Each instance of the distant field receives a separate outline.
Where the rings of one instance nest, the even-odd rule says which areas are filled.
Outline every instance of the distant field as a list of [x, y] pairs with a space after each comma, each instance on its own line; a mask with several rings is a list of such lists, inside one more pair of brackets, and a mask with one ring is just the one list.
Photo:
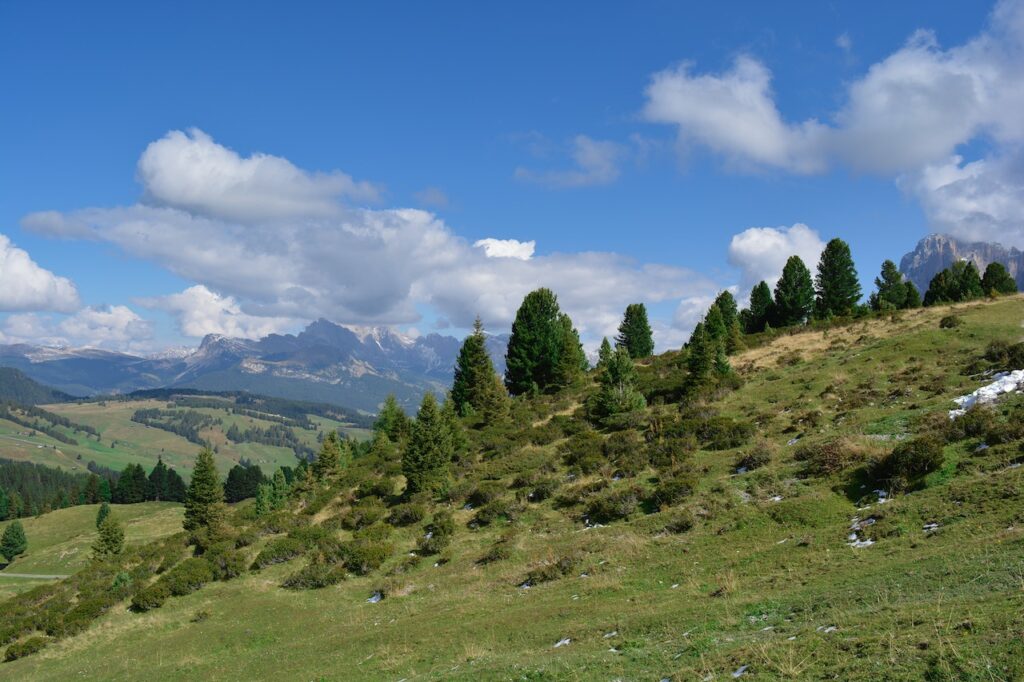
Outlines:
[[[102, 434], [99, 440], [63, 427], [57, 429], [76, 440], [78, 445], [68, 445], [37, 431], [33, 436], [26, 427], [0, 419], [0, 458], [38, 463], [84, 473], [89, 461], [120, 471], [128, 464], [141, 464], [148, 471], [159, 457], [188, 478], [199, 446], [174, 433], [134, 422], [130, 419], [137, 409], [166, 409], [167, 402], [154, 400], [73, 403], [48, 405], [44, 409], [68, 418], [73, 422], [94, 427]], [[244, 457], [269, 473], [281, 466], [294, 466], [298, 461], [290, 448], [254, 443], [231, 443], [224, 434], [234, 424], [243, 430], [252, 426], [268, 428], [273, 422], [247, 416], [229, 413], [227, 409], [199, 408], [195, 410], [222, 420], [222, 424], [203, 430], [201, 435], [215, 446], [217, 462], [223, 473]], [[369, 437], [371, 431], [314, 415], [310, 419], [319, 430], [293, 429], [300, 441], [316, 451], [318, 430], [326, 431], [340, 429], [354, 439], [363, 440]]]
[[[17, 559], [0, 573], [62, 575], [75, 572], [88, 562], [92, 544], [96, 538], [95, 519], [99, 505], [84, 505], [54, 511], [36, 518], [21, 519], [29, 544], [28, 552]], [[142, 544], [181, 531], [183, 507], [177, 503], [149, 502], [130, 505], [112, 505], [112, 514], [124, 524], [127, 544]], [[39, 582], [20, 578], [0, 577], [0, 598], [35, 586]], [[0, 532], [10, 523], [1, 522]]]

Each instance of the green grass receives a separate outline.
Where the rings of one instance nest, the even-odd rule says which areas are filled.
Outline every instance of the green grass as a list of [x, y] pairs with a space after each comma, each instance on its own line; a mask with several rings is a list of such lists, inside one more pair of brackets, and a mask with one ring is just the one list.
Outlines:
[[[776, 452], [769, 466], [735, 476], [735, 460], [746, 447], [693, 455], [701, 479], [695, 495], [683, 503], [697, 518], [694, 529], [678, 535], [661, 532], [666, 514], [635, 513], [627, 520], [589, 529], [551, 503], [531, 504], [516, 521], [470, 530], [471, 511], [455, 508], [457, 530], [449, 562], [438, 567], [427, 557], [405, 572], [395, 572], [422, 532], [418, 525], [395, 532], [398, 549], [381, 571], [314, 592], [285, 591], [280, 582], [304, 564], [301, 559], [212, 585], [141, 616], [116, 607], [85, 633], [52, 644], [38, 654], [0, 668], [11, 679], [262, 679], [275, 674], [297, 679], [492, 680], [728, 679], [743, 665], [746, 679], [1014, 680], [1024, 678], [1024, 468], [1008, 466], [1024, 457], [1024, 443], [1015, 442], [976, 452], [972, 441], [947, 446], [945, 465], [925, 479], [924, 488], [878, 504], [860, 464], [827, 478], [806, 477], [790, 440], [809, 446], [836, 438], [867, 459], [889, 452], [892, 438], [924, 429], [929, 415], [949, 409], [951, 399], [984, 383], [961, 370], [994, 339], [1021, 340], [1024, 297], [955, 306], [966, 325], [953, 330], [937, 329], [945, 308], [906, 313], [900, 321], [875, 320], [841, 329], [784, 336], [734, 359], [746, 383], [714, 404], [724, 415], [760, 422], [759, 434]], [[579, 566], [566, 577], [525, 590], [518, 587], [531, 567], [571, 552], [582, 557]], [[471, 477], [529, 457], [552, 457], [555, 443], [514, 453], [506, 460], [479, 463]], [[517, 529], [509, 558], [486, 565], [476, 563], [504, 532]], [[856, 550], [846, 543], [852, 518], [875, 518], [862, 534], [876, 544]], [[582, 398], [574, 394], [550, 399], [551, 410], [564, 410]], [[382, 587], [388, 596], [376, 605], [365, 600]], [[668, 367], [668, 357], [654, 359], [650, 372]], [[647, 471], [636, 482], [650, 487]], [[1003, 405], [1024, 403], [1019, 395]]]

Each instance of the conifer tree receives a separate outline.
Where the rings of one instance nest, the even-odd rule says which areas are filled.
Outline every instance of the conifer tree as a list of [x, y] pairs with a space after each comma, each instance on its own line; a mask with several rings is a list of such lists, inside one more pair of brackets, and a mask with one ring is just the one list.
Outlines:
[[816, 291], [815, 310], [818, 318], [823, 319], [833, 316], [845, 316], [850, 314], [861, 298], [861, 289], [849, 246], [845, 241], [835, 238], [828, 242], [821, 255], [815, 279]]
[[566, 386], [571, 384], [588, 369], [588, 362], [577, 331], [573, 326], [570, 317], [564, 313], [559, 316], [561, 331], [561, 344], [560, 353], [556, 367], [556, 375], [557, 385]]
[[922, 302], [920, 293], [916, 286], [909, 280], [905, 283], [906, 293], [905, 308], [910, 309], [919, 308], [922, 306]]
[[185, 503], [184, 527], [188, 532], [219, 525], [225, 515], [223, 490], [213, 457], [213, 453], [207, 448], [203, 448], [198, 455], [186, 496]]
[[772, 324], [777, 327], [803, 324], [809, 317], [813, 308], [815, 300], [814, 288], [809, 271], [801, 259], [794, 255], [787, 260], [780, 278], [776, 285], [774, 295]]
[[771, 290], [765, 281], [761, 281], [751, 290], [749, 314], [745, 328], [746, 333], [756, 333], [763, 332], [773, 315], [772, 309], [774, 304]]
[[493, 425], [501, 423], [507, 420], [510, 414], [510, 399], [504, 383], [496, 373], [491, 379], [491, 389], [486, 393], [481, 411], [484, 421], [488, 425]]
[[99, 528], [102, 524], [105, 519], [110, 515], [111, 510], [109, 504], [106, 502], [102, 502], [97, 512], [96, 521], [96, 527]]
[[167, 479], [166, 500], [176, 502], [184, 502], [186, 495], [186, 485], [180, 475], [172, 468], [168, 468], [167, 475]]
[[593, 412], [601, 419], [607, 419], [616, 415], [642, 409], [646, 406], [646, 399], [636, 388], [637, 374], [633, 359], [625, 346], [619, 346], [612, 355], [600, 378], [601, 388], [595, 399]]
[[721, 292], [716, 298], [712, 306], [718, 309], [727, 330], [732, 328], [738, 319], [738, 307], [735, 298], [732, 293], [727, 290]]
[[393, 442], [398, 442], [407, 435], [410, 427], [409, 419], [393, 394], [389, 394], [385, 401], [374, 424], [374, 430], [382, 432]]
[[462, 424], [459, 419], [453, 400], [449, 397], [443, 404], [441, 412], [444, 423], [449, 432], [449, 437], [451, 444], [451, 457], [458, 460], [469, 449], [469, 441]]
[[741, 326], [737, 315], [728, 331], [725, 344], [725, 350], [727, 354], [732, 355], [743, 349], [745, 346], [742, 336]]
[[446, 481], [448, 466], [452, 453], [451, 433], [432, 393], [427, 392], [423, 399], [403, 452], [402, 461], [402, 469], [407, 481], [407, 493], [431, 492], [439, 488]]
[[148, 478], [148, 485], [149, 499], [158, 501], [163, 500], [167, 500], [167, 467], [162, 461], [162, 457], [158, 456], [158, 461]]
[[270, 508], [275, 511], [283, 508], [287, 500], [288, 486], [285, 475], [281, 468], [275, 471], [271, 484], [271, 489]]
[[715, 353], [715, 343], [708, 337], [703, 323], [698, 323], [691, 335], [687, 348], [688, 353], [687, 360], [687, 366], [689, 373], [686, 384], [692, 388], [703, 385], [709, 377]]
[[653, 354], [654, 348], [653, 334], [649, 323], [646, 308], [643, 303], [635, 303], [627, 305], [623, 319], [618, 329], [619, 334], [616, 338], [616, 348], [622, 347], [626, 349], [630, 357], [635, 359], [649, 356]]
[[7, 496], [3, 488], [0, 488], [0, 520], [4, 520], [8, 518], [9, 508], [9, 501]]
[[870, 306], [876, 311], [886, 309], [902, 309], [907, 307], [908, 297], [907, 285], [894, 262], [889, 259], [883, 262], [879, 277], [875, 278], [874, 283], [877, 290], [869, 299]]
[[100, 479], [99, 486], [99, 500], [103, 502], [110, 502], [112, 499], [112, 495], [110, 481], [105, 477]]
[[598, 351], [598, 358], [597, 369], [604, 369], [607, 365], [613, 353], [611, 345], [606, 337], [604, 337]]
[[981, 281], [982, 289], [985, 294], [995, 293], [996, 294], [1007, 294], [1016, 293], [1018, 289], [1015, 281], [1010, 275], [1006, 268], [1002, 263], [996, 262], [988, 263]]
[[482, 408], [487, 392], [491, 390], [495, 373], [494, 366], [486, 347], [486, 339], [480, 317], [475, 319], [473, 331], [464, 341], [457, 358], [451, 395], [456, 410], [460, 416], [467, 416], [473, 412], [479, 412]]
[[112, 516], [108, 516], [99, 526], [99, 536], [92, 546], [93, 558], [101, 560], [121, 554], [124, 548], [125, 534], [121, 524]]
[[714, 344], [724, 346], [728, 330], [724, 322], [720, 311], [716, 306], [712, 305], [709, 309], [703, 321], [703, 329], [709, 340]]
[[559, 381], [558, 369], [565, 344], [563, 337], [564, 326], [555, 294], [547, 288], [541, 288], [527, 294], [517, 312], [507, 349], [505, 382], [510, 394], [515, 395], [545, 390]]
[[257, 517], [264, 516], [272, 510], [272, 502], [273, 488], [271, 483], [263, 483], [258, 488], [255, 500], [254, 511]]
[[25, 511], [24, 501], [17, 491], [11, 491], [8, 497], [8, 519], [14, 519], [19, 518], [24, 515]]
[[27, 539], [22, 525], [19, 520], [14, 520], [5, 529], [3, 534], [0, 538], [0, 554], [5, 558], [8, 563], [12, 562], [16, 557], [24, 553], [28, 546]]
[[342, 457], [342, 448], [347, 446], [340, 439], [335, 431], [331, 431], [324, 439], [316, 459], [311, 466], [315, 480], [322, 482], [327, 481], [340, 473], [340, 465]]

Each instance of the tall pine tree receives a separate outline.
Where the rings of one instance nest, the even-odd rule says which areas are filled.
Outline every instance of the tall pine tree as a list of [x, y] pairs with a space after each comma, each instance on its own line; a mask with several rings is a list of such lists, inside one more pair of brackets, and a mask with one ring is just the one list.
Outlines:
[[745, 332], [751, 334], [763, 332], [773, 316], [773, 301], [771, 289], [765, 281], [761, 281], [751, 290], [749, 311], [744, 327]]
[[473, 331], [464, 341], [457, 358], [451, 395], [456, 410], [460, 416], [467, 416], [472, 413], [481, 411], [488, 393], [492, 390], [495, 371], [493, 363], [486, 349], [486, 339], [482, 323], [479, 317], [475, 319]]
[[561, 347], [556, 369], [557, 386], [566, 386], [571, 384], [588, 369], [588, 362], [577, 331], [573, 326], [571, 319], [567, 314], [563, 313], [558, 317], [561, 329]]
[[184, 527], [188, 532], [219, 525], [225, 514], [223, 490], [212, 452], [207, 448], [203, 448], [198, 455], [187, 492], [185, 502]]
[[616, 338], [616, 348], [625, 348], [631, 358], [637, 359], [652, 355], [654, 351], [654, 344], [652, 331], [648, 319], [646, 308], [643, 303], [634, 303], [628, 305], [625, 311], [623, 319], [618, 329], [619, 334]]
[[773, 307], [773, 326], [779, 327], [802, 324], [810, 317], [815, 301], [815, 293], [810, 273], [805, 264], [798, 256], [794, 255], [789, 258], [784, 266], [782, 274], [775, 288]]
[[565, 345], [563, 337], [564, 328], [556, 296], [552, 291], [546, 288], [541, 288], [527, 294], [517, 312], [507, 349], [505, 382], [510, 394], [517, 395], [544, 390], [558, 383], [562, 379], [559, 375], [560, 361]]
[[432, 393], [427, 392], [424, 396], [402, 455], [402, 469], [407, 481], [406, 491], [410, 495], [422, 492], [433, 492], [442, 486], [447, 479], [448, 465], [452, 456], [451, 432]]
[[374, 430], [384, 433], [392, 442], [398, 442], [408, 434], [410, 424], [409, 419], [393, 394], [388, 394], [374, 424]]
[[869, 299], [870, 306], [877, 311], [881, 310], [900, 309], [908, 307], [908, 294], [907, 285], [894, 262], [890, 260], [885, 260], [882, 265], [880, 275], [874, 279], [874, 283], [877, 290]]
[[849, 245], [841, 239], [833, 238], [827, 244], [821, 255], [815, 279], [816, 290], [815, 311], [818, 318], [823, 319], [834, 316], [846, 316], [851, 314], [861, 297], [861, 289]]
[[981, 281], [982, 289], [985, 294], [1009, 294], [1017, 292], [1017, 286], [1015, 281], [1010, 275], [1003, 263], [993, 262], [988, 264]]

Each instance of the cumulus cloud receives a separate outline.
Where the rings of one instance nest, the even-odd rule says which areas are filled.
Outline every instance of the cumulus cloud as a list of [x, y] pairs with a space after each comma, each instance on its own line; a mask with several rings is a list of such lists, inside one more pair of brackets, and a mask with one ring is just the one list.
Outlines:
[[152, 324], [124, 305], [89, 306], [61, 319], [57, 316], [29, 313], [8, 316], [4, 321], [0, 339], [7, 343], [29, 343], [53, 346], [78, 346], [122, 350], [149, 350], [153, 336]]
[[39, 266], [26, 251], [15, 246], [6, 235], [0, 234], [0, 311], [4, 312], [42, 310], [69, 312], [79, 307], [79, 297], [74, 284], [68, 279], [57, 275]]
[[[300, 187], [292, 197], [279, 187], [273, 213], [244, 207], [240, 190], [229, 203], [211, 197], [202, 201], [172, 202], [149, 186], [150, 178], [183, 173], [192, 147], [176, 143], [150, 159], [151, 172], [140, 175], [146, 197], [163, 196], [163, 205], [142, 204], [116, 208], [91, 208], [67, 213], [47, 212], [28, 215], [23, 221], [24, 228], [55, 237], [94, 240], [114, 244], [132, 256], [154, 262], [202, 287], [145, 303], [173, 312], [186, 334], [217, 330], [251, 336], [296, 321], [325, 317], [342, 323], [408, 325], [421, 321], [419, 306], [426, 305], [457, 328], [468, 328], [478, 313], [492, 330], [507, 329], [524, 294], [541, 285], [552, 288], [584, 334], [612, 334], [627, 303], [638, 301], [654, 303], [715, 290], [715, 283], [688, 269], [641, 263], [611, 253], [577, 253], [534, 256], [535, 243], [487, 238], [475, 246], [455, 233], [438, 217], [423, 210], [354, 208], [338, 201], [314, 216], [300, 199], [306, 192]], [[229, 150], [215, 151], [204, 157], [221, 165], [207, 171], [225, 188], [244, 186], [251, 173]], [[172, 133], [164, 140], [182, 138]]]
[[616, 142], [596, 140], [584, 135], [578, 135], [572, 141], [571, 155], [576, 167], [570, 170], [536, 171], [522, 167], [518, 168], [515, 173], [516, 178], [554, 188], [574, 188], [609, 184], [618, 179], [620, 172], [619, 165], [626, 152], [624, 147]]
[[253, 339], [258, 339], [272, 333], [278, 333], [294, 329], [299, 323], [296, 319], [276, 317], [264, 317], [246, 314], [232, 296], [222, 296], [201, 285], [195, 285], [179, 293], [153, 298], [138, 300], [140, 305], [169, 312], [177, 319], [179, 328], [184, 335], [197, 338], [212, 334]]
[[798, 255], [813, 272], [825, 244], [816, 231], [804, 224], [798, 223], [790, 227], [753, 227], [733, 236], [728, 249], [728, 262], [741, 271], [740, 295], [745, 296], [754, 285], [764, 279], [771, 287], [776, 283], [788, 258], [793, 255]]
[[255, 154], [243, 158], [235, 152], [215, 142], [205, 132], [193, 128], [186, 132], [174, 131], [147, 146], [138, 163], [137, 175], [145, 188], [147, 199], [154, 203], [231, 220], [268, 219], [301, 215], [315, 217], [336, 215], [338, 209], [336, 200], [340, 198], [361, 202], [374, 201], [379, 197], [379, 190], [371, 183], [354, 181], [351, 176], [339, 171], [328, 173], [312, 173], [301, 170], [285, 159], [265, 154]]
[[532, 240], [524, 242], [512, 239], [503, 240], [492, 238], [486, 238], [477, 241], [472, 245], [477, 248], [482, 248], [487, 256], [491, 258], [514, 258], [522, 260], [529, 260], [533, 255], [535, 250], [536, 242]]
[[826, 124], [812, 118], [799, 122], [786, 121], [776, 106], [769, 68], [752, 56], [738, 56], [731, 69], [719, 74], [696, 74], [691, 63], [654, 74], [648, 86], [644, 114], [648, 120], [676, 125], [681, 141], [703, 144], [737, 166], [778, 168], [797, 173], [819, 173], [838, 162], [860, 170], [890, 174], [913, 170], [948, 158], [957, 147], [985, 134], [1001, 142], [1024, 140], [1024, 119], [1018, 115], [1024, 102], [1024, 71], [1019, 67], [1024, 54], [1024, 2], [1014, 0], [998, 4], [988, 30], [964, 45], [942, 50], [932, 33], [918, 30], [903, 47], [875, 65], [846, 88], [845, 101]]

